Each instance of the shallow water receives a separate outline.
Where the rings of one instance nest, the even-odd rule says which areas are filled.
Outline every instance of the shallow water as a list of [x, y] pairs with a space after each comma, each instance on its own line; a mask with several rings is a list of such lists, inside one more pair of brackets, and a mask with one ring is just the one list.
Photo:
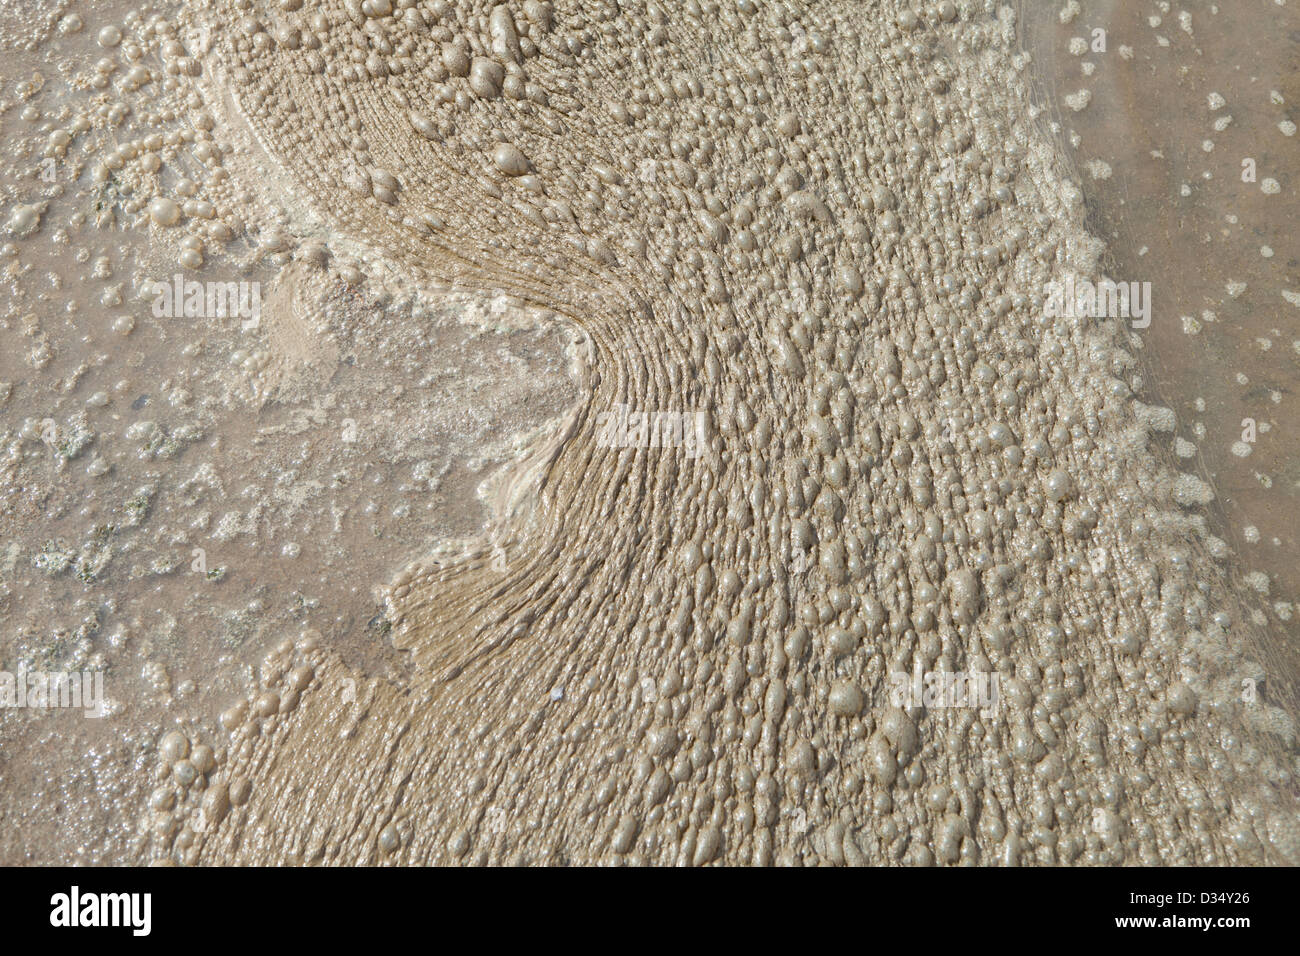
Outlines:
[[[1211, 512], [1217, 532], [1232, 546], [1243, 592], [1252, 593], [1257, 623], [1266, 626], [1269, 694], [1294, 709], [1300, 702], [1300, 622], [1295, 618], [1300, 578], [1300, 313], [1300, 242], [1293, 227], [1300, 213], [1300, 145], [1294, 125], [1300, 98], [1300, 14], [1293, 3], [1129, 3], [1081, 2], [1078, 14], [1062, 23], [1063, 4], [1024, 4], [1021, 27], [1062, 148], [1071, 159], [1088, 204], [1090, 229], [1107, 243], [1106, 271], [1114, 280], [1150, 282], [1155, 306], [1150, 327], [1134, 333], [1134, 343], [1144, 361], [1146, 400], [1174, 408], [1179, 424], [1166, 443], [1179, 467], [1203, 476], [1218, 492]], [[1064, 102], [1085, 89], [1091, 98], [1080, 111]], [[1105, 30], [1105, 52], [1094, 52], [1098, 29]]]
[[[198, 77], [201, 93], [156, 77], [135, 89], [130, 70], [141, 62], [175, 78], [190, 68], [174, 54], [113, 41], [100, 30], [127, 22], [127, 5], [44, 3], [8, 7], [1, 20], [0, 196], [10, 235], [3, 249], [0, 376], [4, 428], [0, 664], [10, 670], [104, 671], [109, 716], [91, 721], [74, 712], [0, 710], [0, 863], [115, 862], [139, 858], [138, 811], [169, 770], [156, 768], [159, 737], [180, 726], [196, 740], [221, 737], [218, 715], [234, 700], [259, 693], [266, 652], [307, 633], [359, 671], [404, 687], [411, 662], [392, 646], [380, 590], [414, 559], [496, 528], [494, 477], [563, 430], [584, 391], [583, 339], [521, 300], [437, 289], [377, 295], [337, 239], [264, 159], [214, 74]], [[1261, 643], [1262, 694], [1295, 710], [1300, 660], [1295, 639], [1300, 438], [1292, 411], [1300, 369], [1296, 238], [1296, 140], [1283, 129], [1300, 100], [1293, 7], [1283, 4], [1084, 3], [1072, 20], [1057, 5], [1024, 4], [1019, 25], [1063, 155], [1078, 174], [1092, 231], [1106, 241], [1108, 275], [1151, 284], [1155, 306], [1151, 326], [1132, 335], [1143, 368], [1129, 382], [1145, 404], [1172, 407], [1178, 424], [1160, 439], [1170, 462], [1207, 480], [1217, 492], [1208, 521], [1258, 619], [1234, 636]], [[244, 231], [224, 238], [197, 208], [171, 226], [169, 209], [131, 204], [135, 183], [112, 169], [120, 144], [159, 156], [161, 190], [178, 199], [211, 191], [251, 210]], [[180, 274], [200, 282], [258, 282], [262, 316], [158, 316], [144, 285]], [[1099, 26], [1106, 30], [1106, 52], [1072, 53]], [[93, 127], [58, 144], [80, 115]], [[1254, 159], [1256, 182], [1241, 182], [1241, 160]], [[212, 148], [228, 153], [226, 165], [205, 160]]]

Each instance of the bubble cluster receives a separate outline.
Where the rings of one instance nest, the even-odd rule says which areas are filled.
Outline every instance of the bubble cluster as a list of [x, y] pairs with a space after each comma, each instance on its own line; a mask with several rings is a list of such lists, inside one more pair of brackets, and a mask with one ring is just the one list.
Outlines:
[[[1294, 732], [1269, 708], [1240, 699], [1251, 664], [1227, 639], [1237, 605], [1199, 517], [1209, 486], [1173, 471], [1150, 448], [1171, 414], [1134, 401], [1117, 324], [1044, 317], [1043, 288], [1066, 274], [1095, 275], [1099, 250], [1043, 130], [1028, 118], [1010, 10], [972, 1], [917, 4], [657, 3], [334, 0], [309, 5], [222, 0], [191, 16], [226, 25], [201, 49], [198, 30], [155, 28], [163, 63], [100, 71], [128, 90], [195, 81], [192, 137], [119, 146], [95, 171], [131, 170], [141, 186], [123, 208], [165, 230], [190, 228], [202, 248], [253, 230], [268, 257], [325, 259], [307, 244], [313, 221], [367, 251], [336, 270], [352, 285], [407, 282], [512, 296], [582, 330], [586, 393], [563, 438], [523, 471], [530, 501], [512, 520], [512, 560], [502, 572], [483, 553], [429, 556], [399, 572], [385, 594], [394, 643], [411, 657], [412, 687], [365, 678], [311, 640], [283, 645], [263, 664], [258, 692], [224, 712], [221, 744], [167, 736], [151, 853], [180, 862], [564, 863], [1214, 863], [1296, 859]], [[701, 455], [600, 442], [598, 416], [620, 404], [647, 410], [699, 410], [708, 422]], [[890, 697], [895, 676], [996, 675], [997, 706], [933, 706]], [[185, 144], [213, 165], [204, 182], [160, 180], [150, 170]], [[260, 174], [222, 143], [223, 126], [248, 123], [270, 165]], [[228, 96], [204, 98], [204, 76], [228, 77]]]

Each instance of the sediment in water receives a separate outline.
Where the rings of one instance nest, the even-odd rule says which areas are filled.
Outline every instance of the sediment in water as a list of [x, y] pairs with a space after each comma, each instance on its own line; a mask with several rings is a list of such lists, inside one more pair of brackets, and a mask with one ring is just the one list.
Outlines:
[[[1043, 291], [1068, 275], [1095, 277], [1099, 244], [1082, 230], [1081, 196], [1064, 180], [1049, 141], [1031, 120], [1010, 10], [980, 3], [842, 3], [526, 4], [220, 3], [186, 16], [181, 32], [213, 117], [248, 132], [250, 146], [204, 194], [221, 216], [246, 191], [251, 217], [280, 222], [287, 246], [326, 236], [335, 272], [350, 282], [507, 296], [579, 331], [584, 394], [572, 417], [514, 484], [502, 537], [408, 566], [385, 591], [394, 644], [412, 659], [406, 688], [347, 668], [316, 634], [287, 640], [265, 661], [260, 692], [225, 714], [203, 794], [183, 786], [142, 813], [142, 857], [192, 863], [959, 863], [1255, 863], [1298, 858], [1292, 723], [1240, 691], [1256, 671], [1233, 635], [1242, 611], [1206, 544], [1201, 499], [1150, 445], [1162, 417], [1131, 397], [1124, 330], [1114, 323], [1044, 318]], [[601, 415], [621, 406], [643, 413], [704, 414], [702, 449], [600, 440]], [[985, 708], [889, 700], [890, 674], [996, 674], [998, 702]]]

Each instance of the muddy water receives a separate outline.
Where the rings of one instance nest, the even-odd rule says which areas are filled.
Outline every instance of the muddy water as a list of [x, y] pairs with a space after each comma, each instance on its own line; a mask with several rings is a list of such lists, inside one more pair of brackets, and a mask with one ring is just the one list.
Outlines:
[[[495, 520], [487, 496], [501, 467], [554, 428], [576, 397], [568, 340], [511, 302], [419, 294], [376, 302], [341, 279], [294, 261], [266, 236], [237, 239], [220, 254], [184, 258], [203, 243], [197, 230], [164, 235], [157, 223], [126, 211], [115, 181], [98, 182], [87, 159], [143, 134], [146, 118], [128, 111], [66, 153], [49, 145], [78, 118], [107, 108], [84, 70], [102, 56], [131, 59], [97, 36], [126, 13], [99, 3], [75, 31], [66, 20], [30, 52], [13, 34], [31, 23], [7, 8], [8, 48], [0, 82], [0, 181], [6, 233], [0, 245], [0, 379], [3, 504], [0, 508], [0, 671], [103, 673], [104, 717], [86, 720], [80, 710], [0, 709], [0, 863], [104, 862], [124, 857], [133, 838], [119, 811], [145, 797], [124, 783], [123, 765], [136, 765], [181, 713], [211, 731], [220, 710], [254, 685], [261, 656], [285, 636], [315, 630], [355, 666], [401, 684], [405, 665], [386, 639], [387, 627], [372, 589], [435, 543], [479, 534]], [[201, 300], [170, 302], [159, 293], [179, 277], [202, 284]], [[242, 299], [223, 300], [225, 283], [245, 284]]]
[[[503, 466], [557, 431], [578, 396], [572, 343], [514, 302], [455, 298], [434, 290], [393, 301], [367, 298], [345, 269], [310, 269], [311, 251], [292, 259], [271, 234], [253, 231], [209, 255], [201, 232], [170, 228], [92, 166], [115, 148], [168, 125], [166, 114], [112, 113], [112, 97], [139, 59], [99, 32], [124, 20], [125, 6], [43, 2], [8, 6], [0, 23], [0, 134], [4, 304], [0, 305], [3, 503], [0, 509], [0, 669], [104, 672], [107, 717], [88, 721], [78, 712], [0, 711], [0, 863], [109, 862], [131, 856], [133, 808], [143, 804], [158, 738], [182, 716], [211, 740], [220, 708], [255, 689], [260, 658], [286, 635], [314, 629], [355, 667], [401, 683], [405, 661], [391, 648], [372, 588], [437, 542], [463, 538], [493, 525], [485, 491]], [[1156, 314], [1133, 339], [1147, 369], [1134, 391], [1179, 413], [1167, 452], [1214, 484], [1218, 531], [1233, 551], [1269, 638], [1266, 693], [1294, 695], [1297, 518], [1297, 357], [1295, 216], [1296, 15], [1286, 4], [1098, 3], [1024, 6], [1021, 24], [1065, 153], [1073, 159], [1114, 279], [1151, 282]], [[258, 283], [260, 319], [158, 308], [145, 283], [168, 282], [179, 271], [187, 282]], [[165, 139], [158, 152], [195, 179], [206, 175], [194, 141]], [[95, 126], [65, 154], [57, 134], [85, 115]], [[169, 170], [166, 188], [183, 199], [186, 179]], [[1092, 51], [1095, 27], [1106, 30], [1106, 52]], [[1254, 159], [1255, 181], [1241, 181], [1244, 158]]]
[[1023, 4], [1021, 26], [1047, 111], [1088, 203], [1090, 229], [1108, 243], [1107, 272], [1114, 280], [1150, 282], [1154, 307], [1149, 328], [1133, 331], [1133, 345], [1144, 361], [1143, 394], [1177, 412], [1177, 428], [1167, 436], [1168, 449], [1183, 470], [1194, 471], [1214, 486], [1218, 497], [1210, 510], [1216, 533], [1229, 542], [1267, 642], [1269, 693], [1293, 707], [1300, 699], [1300, 626], [1295, 609], [1300, 589], [1300, 314], [1300, 242], [1293, 227], [1300, 213], [1300, 145], [1294, 125], [1300, 114], [1300, 9], [1287, 2], [1207, 3], [1087, 1], [1076, 4]]

